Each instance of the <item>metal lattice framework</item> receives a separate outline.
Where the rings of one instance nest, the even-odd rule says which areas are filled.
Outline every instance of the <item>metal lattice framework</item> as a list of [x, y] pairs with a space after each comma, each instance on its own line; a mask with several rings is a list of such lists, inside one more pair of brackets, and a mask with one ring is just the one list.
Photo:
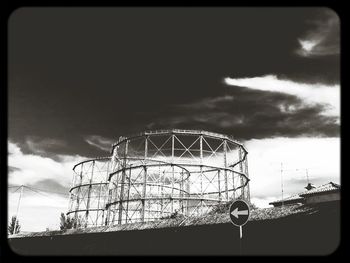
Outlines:
[[204, 131], [184, 130], [163, 130], [159, 131], [151, 131], [127, 137], [120, 137], [117, 143], [112, 146], [111, 157], [91, 160], [80, 163], [74, 167], [74, 182], [71, 191], [70, 207], [68, 214], [73, 214], [77, 218], [81, 218], [86, 226], [110, 225], [152, 221], [168, 217], [175, 213], [179, 213], [187, 217], [200, 215], [210, 210], [212, 206], [222, 202], [228, 202], [236, 198], [241, 198], [250, 201], [247, 156], [247, 151], [241, 143], [228, 136]]

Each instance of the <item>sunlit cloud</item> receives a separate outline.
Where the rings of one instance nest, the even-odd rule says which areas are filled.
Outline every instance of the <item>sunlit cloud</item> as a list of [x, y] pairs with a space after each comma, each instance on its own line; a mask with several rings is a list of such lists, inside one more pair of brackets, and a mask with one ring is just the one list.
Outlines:
[[274, 75], [266, 75], [261, 77], [239, 78], [225, 78], [224, 80], [227, 85], [245, 87], [249, 89], [272, 92], [277, 92], [295, 96], [301, 99], [307, 106], [311, 106], [319, 104], [322, 104], [324, 111], [321, 113], [328, 116], [340, 116], [340, 89], [339, 85], [326, 85], [318, 83], [314, 84], [300, 83], [289, 80], [276, 78], [278, 77]]
[[111, 140], [111, 139], [96, 135], [91, 135], [87, 137], [86, 136], [85, 140], [88, 144], [97, 148], [104, 151], [109, 152], [111, 149], [112, 144], [116, 141]]
[[[53, 159], [48, 157], [44, 157], [37, 154], [28, 154], [24, 153], [19, 145], [9, 141], [8, 144], [8, 166], [10, 167], [8, 175], [8, 185], [23, 185], [31, 187], [35, 191], [25, 188], [21, 200], [19, 214], [19, 219], [22, 231], [44, 231], [47, 227], [51, 229], [59, 229], [59, 217], [61, 212], [67, 212], [69, 191], [67, 190], [71, 187], [72, 175], [72, 169], [75, 164], [86, 158], [78, 155], [74, 156], [68, 155], [58, 155]], [[14, 188], [9, 188], [8, 203], [8, 214], [9, 218], [16, 214], [20, 191]], [[43, 192], [38, 191], [37, 184]], [[42, 152], [42, 149], [38, 149], [40, 153]]]
[[68, 187], [70, 185], [72, 176], [72, 170], [73, 166], [84, 158], [84, 157], [78, 155], [74, 156], [64, 155], [57, 155], [56, 160], [38, 155], [34, 154], [25, 154], [18, 145], [10, 141], [8, 143], [8, 166], [14, 168], [9, 171], [8, 178], [9, 184], [20, 185], [32, 185], [43, 180], [49, 179], [56, 182], [64, 187]]

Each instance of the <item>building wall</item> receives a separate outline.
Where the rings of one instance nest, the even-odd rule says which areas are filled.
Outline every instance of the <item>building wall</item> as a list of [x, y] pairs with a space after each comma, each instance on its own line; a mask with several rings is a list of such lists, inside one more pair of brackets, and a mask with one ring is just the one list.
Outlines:
[[306, 197], [306, 204], [318, 203], [322, 202], [335, 201], [340, 200], [340, 194], [339, 192], [337, 193], [332, 193], [324, 194], [309, 196]]

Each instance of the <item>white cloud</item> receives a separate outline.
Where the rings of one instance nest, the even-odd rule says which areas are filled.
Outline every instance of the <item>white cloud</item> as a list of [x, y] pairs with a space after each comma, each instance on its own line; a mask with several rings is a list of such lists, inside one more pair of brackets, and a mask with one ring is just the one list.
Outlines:
[[298, 40], [301, 46], [301, 47], [305, 52], [310, 53], [314, 47], [318, 44], [319, 41], [315, 40], [302, 40], [300, 39]]
[[12, 142], [8, 142], [8, 147], [9, 151], [8, 158], [8, 165], [11, 167], [17, 168], [10, 172], [8, 176], [9, 180], [9, 184], [21, 185], [22, 184], [33, 184], [42, 180], [46, 179], [50, 179], [66, 187], [70, 185], [72, 176], [72, 169], [75, 164], [84, 159], [85, 158], [78, 155], [74, 156], [62, 155], [57, 156], [60, 161], [56, 161], [50, 158], [37, 155], [33, 154], [24, 154], [18, 146]]
[[[16, 169], [9, 169], [8, 180], [8, 184], [21, 185], [33, 185], [44, 180], [51, 180], [59, 184], [65, 188], [70, 188], [73, 174], [72, 168], [75, 164], [86, 158], [81, 156], [60, 155], [56, 156], [57, 160], [33, 154], [26, 154], [21, 151], [20, 147], [9, 140], [8, 145], [8, 166]], [[63, 195], [58, 195], [54, 193], [47, 192], [39, 194], [28, 190], [25, 190], [21, 200], [19, 220], [22, 226], [22, 231], [43, 231], [48, 227], [58, 229], [60, 212], [67, 212], [68, 204], [68, 191], [66, 197]], [[16, 211], [19, 195], [19, 189], [16, 193], [12, 193], [16, 188], [9, 188], [8, 211], [9, 218], [17, 212]]]
[[37, 154], [46, 154], [46, 150], [50, 149], [51, 148], [65, 147], [67, 146], [65, 141], [56, 139], [49, 138], [29, 137], [25, 142], [31, 152]]
[[95, 135], [91, 135], [87, 137], [86, 136], [85, 140], [87, 143], [101, 150], [108, 152], [112, 149], [111, 148], [112, 145], [115, 141], [112, 140], [101, 136]]
[[228, 85], [244, 87], [255, 90], [277, 92], [295, 96], [303, 100], [305, 104], [310, 106], [318, 104], [322, 104], [325, 108], [322, 114], [329, 116], [340, 116], [340, 89], [339, 85], [334, 85], [330, 86], [321, 84], [309, 84], [296, 82], [289, 80], [279, 79], [274, 75], [266, 75], [266, 76], [246, 78], [225, 78], [225, 83]]

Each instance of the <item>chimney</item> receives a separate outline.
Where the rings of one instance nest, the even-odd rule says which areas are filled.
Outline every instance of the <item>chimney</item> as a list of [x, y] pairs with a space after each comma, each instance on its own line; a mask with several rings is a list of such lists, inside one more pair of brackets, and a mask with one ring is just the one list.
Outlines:
[[316, 188], [312, 183], [308, 183], [308, 184], [305, 188], [305, 189], [310, 190]]

